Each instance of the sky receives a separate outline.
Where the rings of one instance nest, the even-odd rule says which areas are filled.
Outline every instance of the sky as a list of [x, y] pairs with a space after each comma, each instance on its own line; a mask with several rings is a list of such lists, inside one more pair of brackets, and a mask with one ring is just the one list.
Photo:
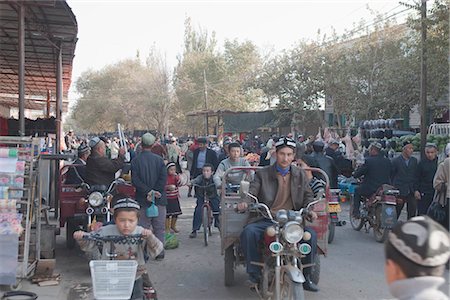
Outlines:
[[[136, 0], [67, 0], [75, 15], [78, 23], [78, 39], [73, 66], [72, 84], [69, 99], [73, 101], [77, 97], [74, 91], [74, 83], [83, 71], [90, 69], [98, 70], [106, 66], [127, 58], [135, 57], [138, 50], [143, 58], [153, 46], [165, 56], [169, 67], [173, 68], [177, 62], [177, 57], [183, 49], [184, 22], [187, 17], [191, 17], [191, 23], [195, 30], [201, 29], [215, 32], [219, 47], [225, 40], [252, 41], [263, 53], [272, 50], [277, 52], [291, 48], [302, 39], [316, 40], [318, 30], [329, 35], [334, 27], [338, 33], [343, 33], [345, 29], [353, 29], [361, 19], [371, 21], [374, 17], [372, 10], [393, 15], [405, 9], [398, 1], [390, 0], [309, 0], [271, 1], [241, 0], [216, 0], [202, 1], [180, 0], [176, 1]], [[405, 18], [408, 12], [397, 14], [399, 22]], [[405, 3], [413, 0], [404, 0]]]

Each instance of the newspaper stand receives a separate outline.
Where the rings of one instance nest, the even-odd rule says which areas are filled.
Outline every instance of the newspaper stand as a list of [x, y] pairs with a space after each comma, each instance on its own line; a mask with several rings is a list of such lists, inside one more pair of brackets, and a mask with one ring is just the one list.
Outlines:
[[[1, 276], [11, 270], [0, 270], [0, 284], [5, 285], [11, 285], [12, 289], [20, 285], [21, 280], [30, 277], [35, 269], [40, 256], [41, 205], [41, 201], [37, 198], [37, 173], [38, 157], [40, 149], [40, 138], [4, 136], [0, 136], [0, 164], [11, 166], [14, 162], [17, 165], [15, 173], [4, 168], [0, 169], [0, 185], [1, 197], [0, 213], [4, 216], [17, 216], [20, 223], [16, 225], [22, 226], [23, 230], [19, 235], [15, 235], [18, 239], [18, 243], [11, 243], [15, 245], [8, 248], [8, 253], [5, 251], [0, 251], [0, 260], [4, 259], [4, 265], [16, 266], [14, 283], [8, 278]], [[10, 240], [14, 235], [10, 231], [8, 236], [8, 223], [0, 219], [0, 225], [4, 231], [0, 231], [0, 242], [3, 236], [4, 241]], [[32, 240], [32, 227], [36, 232], [36, 237]], [[17, 262], [8, 261], [16, 258]]]

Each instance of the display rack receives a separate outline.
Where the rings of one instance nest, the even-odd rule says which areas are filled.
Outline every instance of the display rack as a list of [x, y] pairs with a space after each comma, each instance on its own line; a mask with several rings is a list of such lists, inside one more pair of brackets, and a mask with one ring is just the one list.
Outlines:
[[[23, 167], [20, 172], [11, 174], [0, 169], [0, 176], [14, 178], [7, 184], [5, 180], [0, 183], [7, 187], [7, 194], [3, 194], [1, 198], [7, 202], [3, 202], [13, 210], [22, 215], [21, 223], [23, 230], [18, 237], [18, 249], [16, 279], [16, 283], [31, 276], [35, 268], [40, 257], [41, 209], [41, 200], [37, 196], [38, 164], [39, 148], [40, 142], [39, 138], [5, 136], [0, 136], [0, 148], [3, 154], [0, 157], [5, 158], [5, 152], [13, 153], [17, 159], [17, 165]], [[13, 180], [21, 184], [12, 184]], [[35, 231], [34, 238], [31, 231]]]

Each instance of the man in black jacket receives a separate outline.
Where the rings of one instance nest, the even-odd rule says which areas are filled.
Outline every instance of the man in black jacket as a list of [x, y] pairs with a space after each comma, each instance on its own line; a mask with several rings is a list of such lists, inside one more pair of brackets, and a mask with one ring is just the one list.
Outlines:
[[399, 197], [402, 201], [397, 204], [397, 218], [399, 217], [406, 201], [407, 204], [407, 213], [408, 219], [416, 216], [417, 210], [417, 200], [420, 196], [420, 192], [418, 190], [418, 163], [416, 158], [412, 157], [413, 151], [413, 146], [410, 141], [405, 141], [403, 144], [402, 154], [392, 160], [392, 184], [401, 192]]
[[314, 151], [311, 156], [317, 163], [320, 169], [321, 169], [328, 175], [329, 179], [330, 188], [337, 188], [338, 186], [337, 180], [338, 176], [338, 170], [334, 160], [330, 157], [324, 154], [323, 149], [324, 151], [324, 143], [321, 141], [315, 141], [312, 146]]
[[202, 174], [202, 169], [205, 163], [211, 164], [217, 170], [218, 162], [218, 158], [216, 152], [208, 148], [207, 147], [207, 139], [204, 137], [199, 137], [197, 140], [199, 148], [194, 151], [193, 156], [193, 161], [192, 166], [190, 172], [190, 178], [193, 179], [197, 177], [198, 175]]
[[418, 189], [420, 193], [418, 200], [418, 215], [426, 215], [428, 208], [432, 201], [434, 193], [433, 183], [433, 179], [437, 170], [438, 162], [437, 156], [438, 152], [436, 144], [431, 143], [427, 143], [425, 149], [425, 158], [420, 161], [418, 165], [418, 180], [419, 178]]
[[353, 201], [353, 216], [359, 219], [360, 211], [359, 212], [361, 197], [368, 197], [375, 193], [382, 184], [390, 184], [390, 178], [392, 166], [390, 160], [386, 158], [380, 153], [382, 146], [378, 143], [372, 143], [369, 148], [369, 157], [367, 157], [363, 165], [356, 170], [353, 175], [356, 178], [364, 177], [363, 183], [356, 188]]
[[103, 185], [107, 187], [115, 180], [115, 173], [124, 167], [124, 159], [125, 151], [124, 147], [119, 149], [119, 155], [117, 159], [112, 160], [106, 157], [106, 146], [104, 142], [97, 137], [95, 137], [89, 141], [89, 145], [92, 150], [92, 152], [87, 161], [86, 166], [86, 180], [89, 185]]
[[84, 182], [86, 181], [86, 163], [89, 156], [91, 152], [89, 147], [87, 145], [83, 144], [78, 147], [78, 157], [69, 168], [66, 179], [65, 183], [68, 184], [74, 184], [79, 185]]
[[[140, 218], [139, 222], [142, 227], [149, 229], [152, 228], [155, 235], [160, 241], [164, 243], [167, 199], [166, 200], [165, 186], [167, 178], [167, 170], [162, 157], [152, 152], [152, 147], [156, 139], [151, 133], [145, 133], [142, 137], [141, 142], [142, 148], [142, 152], [131, 161], [132, 182], [136, 189], [136, 201], [141, 205]], [[158, 208], [158, 217], [146, 217], [146, 210], [151, 204], [153, 200]], [[164, 258], [164, 251], [156, 258], [159, 259]]]

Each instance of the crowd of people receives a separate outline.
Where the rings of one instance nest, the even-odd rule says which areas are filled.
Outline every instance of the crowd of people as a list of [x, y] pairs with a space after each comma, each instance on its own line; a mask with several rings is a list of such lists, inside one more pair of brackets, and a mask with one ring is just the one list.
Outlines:
[[[446, 149], [446, 159], [438, 165], [437, 148], [434, 144], [427, 144], [425, 158], [419, 162], [413, 155], [411, 142], [405, 141], [402, 153], [393, 159], [388, 159], [378, 143], [371, 144], [366, 154], [365, 162], [352, 173], [354, 164], [348, 160], [340, 149], [341, 143], [337, 140], [305, 139], [300, 134], [296, 141], [289, 136], [279, 138], [273, 136], [264, 144], [259, 137], [241, 141], [226, 136], [222, 145], [206, 137], [188, 139], [180, 145], [178, 139], [172, 136], [162, 140], [148, 132], [138, 138], [126, 141], [131, 159], [131, 181], [136, 189], [136, 197], [119, 206], [138, 211], [140, 216], [132, 225], [140, 231], [150, 229], [146, 234], [156, 250], [151, 253], [158, 261], [165, 258], [164, 250], [159, 248], [164, 244], [166, 232], [180, 232], [176, 225], [178, 217], [181, 213], [179, 188], [183, 183], [189, 186], [187, 197], [192, 197], [192, 189], [195, 189], [196, 204], [189, 238], [195, 238], [201, 225], [201, 210], [205, 194], [211, 202], [216, 227], [220, 226], [220, 203], [217, 189], [221, 184], [225, 173], [229, 168], [257, 165], [266, 167], [256, 172], [237, 171], [228, 173], [227, 182], [238, 185], [242, 180], [250, 181], [250, 192], [276, 212], [280, 209], [297, 210], [305, 207], [312, 201], [318, 186], [324, 188], [324, 178], [302, 170], [307, 166], [320, 168], [327, 174], [331, 188], [337, 188], [339, 175], [352, 175], [356, 178], [363, 177], [362, 182], [355, 192], [353, 215], [359, 218], [359, 205], [362, 197], [371, 195], [383, 184], [391, 184], [400, 190], [400, 201], [397, 207], [397, 217], [401, 214], [404, 204], [407, 204], [407, 217], [410, 221], [394, 229], [386, 244], [386, 273], [394, 295], [401, 295], [403, 286], [395, 281], [421, 276], [431, 277], [422, 282], [438, 285], [437, 277], [442, 276], [442, 268], [449, 258], [448, 221], [448, 200], [450, 196], [449, 171], [450, 143]], [[82, 182], [107, 185], [114, 180], [115, 173], [125, 166], [125, 149], [119, 146], [118, 140], [95, 137], [78, 145], [78, 159], [73, 163], [78, 165], [67, 175], [67, 183], [78, 184]], [[256, 246], [269, 222], [260, 219], [251, 221], [243, 229], [241, 236], [242, 249], [247, 261], [248, 282], [250, 286], [259, 284], [260, 279], [260, 267], [250, 263], [261, 259]], [[440, 206], [447, 212], [440, 225], [426, 217], [415, 215], [426, 215], [437, 191], [446, 191]], [[306, 268], [304, 288], [310, 291], [319, 291], [312, 281]], [[426, 230], [427, 239], [419, 243], [422, 238], [407, 229], [421, 226]], [[158, 216], [147, 217], [146, 213], [152, 204], [158, 208]], [[420, 274], [407, 271], [411, 264], [424, 269]], [[317, 241], [313, 230], [308, 228], [312, 237], [309, 242], [314, 250]], [[439, 299], [446, 299], [433, 288], [429, 293]], [[240, 211], [247, 208], [244, 201], [237, 206]], [[409, 256], [408, 247], [417, 252], [415, 256]], [[426, 259], [433, 259], [433, 255], [440, 257], [429, 264]], [[435, 231], [441, 240], [436, 247]], [[182, 182], [181, 175], [188, 176], [190, 180]], [[307, 218], [314, 220], [317, 216], [312, 212]], [[306, 257], [306, 263], [310, 262], [311, 254]], [[76, 239], [80, 239], [83, 233], [77, 233]], [[154, 242], [153, 235], [160, 243]]]

